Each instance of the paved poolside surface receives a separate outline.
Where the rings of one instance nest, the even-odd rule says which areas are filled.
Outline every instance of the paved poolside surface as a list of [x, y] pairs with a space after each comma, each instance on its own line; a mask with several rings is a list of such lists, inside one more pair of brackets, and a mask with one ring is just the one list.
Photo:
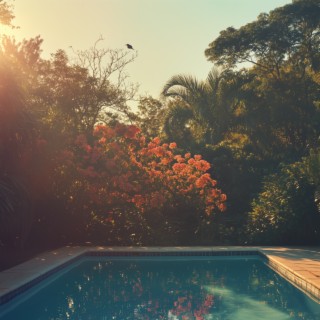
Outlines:
[[23, 286], [27, 287], [29, 283], [40, 277], [44, 277], [49, 271], [87, 252], [143, 252], [209, 252], [243, 251], [257, 251], [266, 256], [268, 263], [275, 271], [279, 273], [292, 283], [301, 289], [318, 302], [320, 302], [320, 247], [235, 247], [231, 246], [219, 247], [72, 247], [70, 246], [43, 253], [28, 261], [0, 273], [0, 304], [7, 302], [9, 296], [17, 295]]

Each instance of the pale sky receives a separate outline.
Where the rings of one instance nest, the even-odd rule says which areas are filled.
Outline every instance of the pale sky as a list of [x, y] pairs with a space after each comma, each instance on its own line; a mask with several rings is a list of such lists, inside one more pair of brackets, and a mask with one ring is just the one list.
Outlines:
[[13, 23], [21, 28], [13, 31], [16, 39], [29, 38], [39, 35], [44, 41], [42, 46], [44, 58], [49, 58], [52, 53], [59, 49], [70, 50], [69, 45], [76, 50], [89, 49], [100, 36], [104, 37], [103, 48], [120, 49], [125, 48], [125, 43], [131, 43], [138, 52], [138, 58], [126, 69], [130, 76], [130, 81], [140, 85], [139, 94], [149, 94], [157, 98], [166, 81], [176, 74], [189, 74], [204, 80], [213, 65], [205, 60], [204, 51], [213, 40], [218, 36], [219, 32], [231, 26], [237, 28], [247, 23], [254, 21], [259, 14], [290, 3], [292, 0], [13, 0], [14, 12], [16, 17]]

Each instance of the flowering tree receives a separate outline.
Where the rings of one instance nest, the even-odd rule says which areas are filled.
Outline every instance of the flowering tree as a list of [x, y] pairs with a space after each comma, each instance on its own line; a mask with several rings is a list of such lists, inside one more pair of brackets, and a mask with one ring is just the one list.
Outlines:
[[172, 217], [166, 216], [166, 212], [177, 212], [187, 208], [192, 208], [194, 214], [209, 218], [215, 212], [224, 210], [226, 197], [216, 186], [217, 182], [207, 172], [211, 165], [199, 155], [193, 156], [189, 153], [182, 155], [177, 154], [177, 147], [175, 143], [161, 143], [160, 138], [155, 138], [148, 143], [138, 127], [131, 125], [127, 126], [119, 123], [112, 127], [103, 125], [96, 126], [92, 137], [88, 138], [83, 135], [78, 136], [76, 143], [76, 148], [77, 157], [72, 161], [78, 174], [74, 187], [81, 191], [83, 203], [91, 210], [96, 219], [103, 223], [116, 224], [120, 215], [126, 216], [125, 220], [135, 217], [133, 223], [144, 225], [144, 228], [153, 231], [161, 227], [161, 223], [168, 225], [172, 224]]

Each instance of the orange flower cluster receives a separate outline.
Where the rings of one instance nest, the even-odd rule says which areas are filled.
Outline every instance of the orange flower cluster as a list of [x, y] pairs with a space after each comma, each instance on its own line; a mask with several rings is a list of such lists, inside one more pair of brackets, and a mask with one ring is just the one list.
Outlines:
[[89, 141], [83, 136], [79, 136], [75, 142], [79, 152], [82, 153], [81, 161], [76, 163], [77, 171], [86, 181], [86, 186], [91, 190], [93, 185], [96, 193], [90, 200], [100, 204], [104, 203], [110, 208], [133, 207], [143, 212], [150, 210], [160, 209], [165, 203], [174, 205], [176, 198], [182, 198], [187, 203], [193, 203], [197, 208], [202, 209], [209, 215], [216, 209], [223, 211], [225, 207], [226, 196], [216, 187], [217, 182], [207, 172], [210, 168], [210, 164], [199, 155], [192, 157], [190, 153], [183, 155], [177, 154], [177, 143], [162, 144], [158, 136], [148, 143], [136, 126], [127, 126], [123, 124], [118, 124], [113, 127], [101, 125], [95, 127], [93, 135]]

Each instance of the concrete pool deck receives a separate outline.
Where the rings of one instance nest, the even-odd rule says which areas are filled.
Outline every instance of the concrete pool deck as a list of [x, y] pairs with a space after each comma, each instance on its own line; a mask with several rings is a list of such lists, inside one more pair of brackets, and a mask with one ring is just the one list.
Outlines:
[[237, 246], [213, 247], [88, 247], [75, 247], [69, 246], [41, 254], [30, 260], [0, 273], [0, 305], [5, 303], [22, 292], [44, 279], [79, 257], [93, 252], [97, 255], [105, 256], [112, 255], [146, 255], [150, 254], [155, 255], [173, 254], [188, 255], [204, 253], [204, 255], [225, 256], [251, 255], [256, 253], [266, 258], [269, 266], [320, 304], [320, 247], [241, 247]]

